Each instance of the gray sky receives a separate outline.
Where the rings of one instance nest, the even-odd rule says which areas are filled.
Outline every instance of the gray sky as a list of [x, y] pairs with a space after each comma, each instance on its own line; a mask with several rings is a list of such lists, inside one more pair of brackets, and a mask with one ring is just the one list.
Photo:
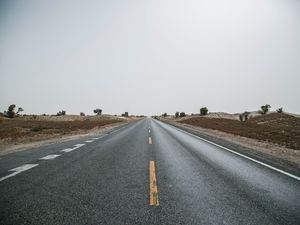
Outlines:
[[12, 102], [25, 109], [24, 113], [55, 113], [63, 108], [69, 113], [77, 114], [81, 111], [91, 115], [94, 108], [102, 108], [105, 113], [119, 114], [126, 111], [130, 113], [151, 115], [181, 111], [197, 113], [202, 106], [207, 106], [212, 111], [238, 112], [257, 109], [263, 104], [269, 103], [273, 110], [280, 107], [289, 112], [300, 113], [300, 0], [175, 0], [99, 1], [49, 0], [5, 1], [1, 0], [0, 8], [0, 111], [4, 111]]

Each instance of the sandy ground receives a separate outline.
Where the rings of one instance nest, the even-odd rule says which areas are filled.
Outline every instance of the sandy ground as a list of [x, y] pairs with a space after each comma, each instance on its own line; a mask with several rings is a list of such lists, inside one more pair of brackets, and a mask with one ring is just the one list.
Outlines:
[[29, 149], [52, 144], [64, 142], [90, 136], [100, 135], [104, 133], [108, 132], [113, 129], [122, 125], [126, 124], [128, 122], [119, 122], [121, 123], [116, 123], [108, 125], [103, 126], [99, 128], [95, 128], [91, 130], [87, 131], [80, 131], [72, 132], [71, 134], [67, 135], [52, 135], [47, 137], [43, 136], [41, 138], [42, 140], [37, 141], [37, 140], [27, 143], [18, 143], [14, 144], [8, 143], [4, 143], [0, 141], [0, 155], [5, 155], [14, 152], [23, 151]]
[[197, 132], [206, 134], [215, 137], [226, 140], [244, 147], [255, 150], [274, 157], [277, 158], [285, 160], [294, 164], [299, 168], [300, 168], [300, 151], [283, 147], [272, 143], [260, 141], [254, 139], [238, 136], [215, 130], [210, 129], [206, 129], [196, 126], [174, 122], [175, 121], [167, 121], [170, 123], [175, 125], [179, 127], [184, 127]]
[[[239, 120], [239, 115], [243, 113], [237, 113], [233, 114], [224, 112], [210, 112], [206, 115], [201, 117], [208, 118], [221, 118], [235, 120]], [[168, 119], [172, 119], [177, 121], [184, 120], [186, 119], [196, 117], [201, 115], [197, 114], [194, 114], [192, 115], [187, 115], [186, 117], [180, 118], [176, 118], [173, 116], [168, 116]], [[251, 113], [250, 111], [248, 117], [251, 118], [256, 117], [262, 115], [257, 111], [252, 111]], [[275, 113], [273, 112], [268, 112], [271, 113]]]

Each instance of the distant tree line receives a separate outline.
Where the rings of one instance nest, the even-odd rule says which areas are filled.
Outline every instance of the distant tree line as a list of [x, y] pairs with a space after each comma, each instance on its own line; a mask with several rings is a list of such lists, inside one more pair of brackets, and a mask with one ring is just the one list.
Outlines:
[[[204, 115], [203, 116], [208, 114], [208, 109], [207, 107], [204, 107], [200, 108], [200, 115]], [[181, 117], [185, 117], [186, 115], [186, 113], [184, 112], [178, 112], [178, 110], [175, 114], [176, 119], [177, 118]], [[168, 114], [166, 114], [166, 113], [162, 115], [164, 116]], [[193, 113], [192, 115], [194, 115]]]
[[[8, 109], [2, 113], [0, 113], [0, 116], [3, 116], [9, 118], [13, 118], [20, 115], [25, 110], [21, 107], [17, 108], [15, 104], [10, 104], [12, 105], [9, 105]], [[267, 114], [269, 111], [271, 107], [269, 104], [265, 104], [260, 107], [259, 112], [263, 115]], [[239, 115], [240, 122], [241, 121], [247, 121], [249, 118], [250, 112], [245, 112]], [[209, 111], [207, 107], [201, 107], [200, 110], [200, 115], [203, 116], [207, 115]], [[176, 119], [177, 118], [186, 116], [186, 112], [178, 112], [178, 110], [175, 114]], [[98, 115], [102, 115], [103, 110], [99, 108], [97, 108], [93, 110], [94, 114]], [[58, 112], [57, 112], [56, 116], [62, 116], [66, 115], [66, 110], [62, 110]], [[282, 107], [281, 107], [276, 110], [277, 113], [282, 113], [284, 112]], [[126, 112], [122, 114], [121, 115], [121, 116], [126, 117], [128, 117], [130, 113]], [[167, 117], [168, 115], [166, 112], [162, 114], [162, 117]], [[85, 116], [85, 112], [80, 112], [80, 116]], [[191, 114], [194, 115], [198, 115], [196, 114]], [[47, 114], [42, 114], [45, 115]]]

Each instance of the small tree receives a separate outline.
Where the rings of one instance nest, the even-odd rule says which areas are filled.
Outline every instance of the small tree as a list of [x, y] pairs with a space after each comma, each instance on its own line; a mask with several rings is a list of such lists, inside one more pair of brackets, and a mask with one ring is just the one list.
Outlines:
[[208, 111], [207, 107], [202, 107], [200, 110], [200, 115], [207, 115]]
[[279, 108], [276, 110], [278, 114], [279, 113], [283, 113], [283, 108], [281, 108], [283, 107]]
[[181, 112], [180, 115], [180, 117], [185, 117], [186, 116], [185, 112]]
[[180, 117], [179, 116], [179, 112], [176, 112], [175, 115], [176, 118]]
[[165, 113], [161, 116], [166, 117], [167, 117], [167, 113]]
[[269, 110], [269, 109], [272, 107], [268, 104], [261, 106], [261, 112], [262, 114], [266, 114]]
[[14, 117], [16, 113], [15, 112], [16, 105], [14, 104], [13, 104], [8, 107], [8, 111], [6, 111], [6, 116], [10, 118], [13, 118]]
[[57, 116], [62, 116], [66, 115], [66, 111], [64, 110], [60, 111], [57, 113]]
[[101, 115], [102, 113], [102, 109], [95, 109], [93, 112], [97, 115]]
[[245, 112], [239, 115], [240, 122], [241, 121], [244, 122], [242, 121], [247, 121], [249, 118], [250, 112]]
[[24, 111], [23, 108], [19, 107], [17, 111], [17, 115], [18, 114]]
[[239, 114], [239, 119], [242, 123], [243, 120], [243, 118], [242, 114]]
[[85, 113], [81, 112], [80, 111], [80, 116], [85, 116]]
[[127, 117], [129, 116], [129, 113], [127, 112], [124, 113], [120, 116]]

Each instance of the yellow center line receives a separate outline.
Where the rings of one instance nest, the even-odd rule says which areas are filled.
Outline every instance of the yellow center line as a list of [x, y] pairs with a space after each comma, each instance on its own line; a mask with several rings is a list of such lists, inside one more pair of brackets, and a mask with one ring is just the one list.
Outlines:
[[150, 145], [151, 143], [152, 145], [152, 138], [150, 136], [148, 140]]
[[153, 206], [159, 206], [158, 194], [156, 178], [155, 171], [155, 166], [154, 161], [150, 161], [149, 166], [150, 182], [150, 205]]

